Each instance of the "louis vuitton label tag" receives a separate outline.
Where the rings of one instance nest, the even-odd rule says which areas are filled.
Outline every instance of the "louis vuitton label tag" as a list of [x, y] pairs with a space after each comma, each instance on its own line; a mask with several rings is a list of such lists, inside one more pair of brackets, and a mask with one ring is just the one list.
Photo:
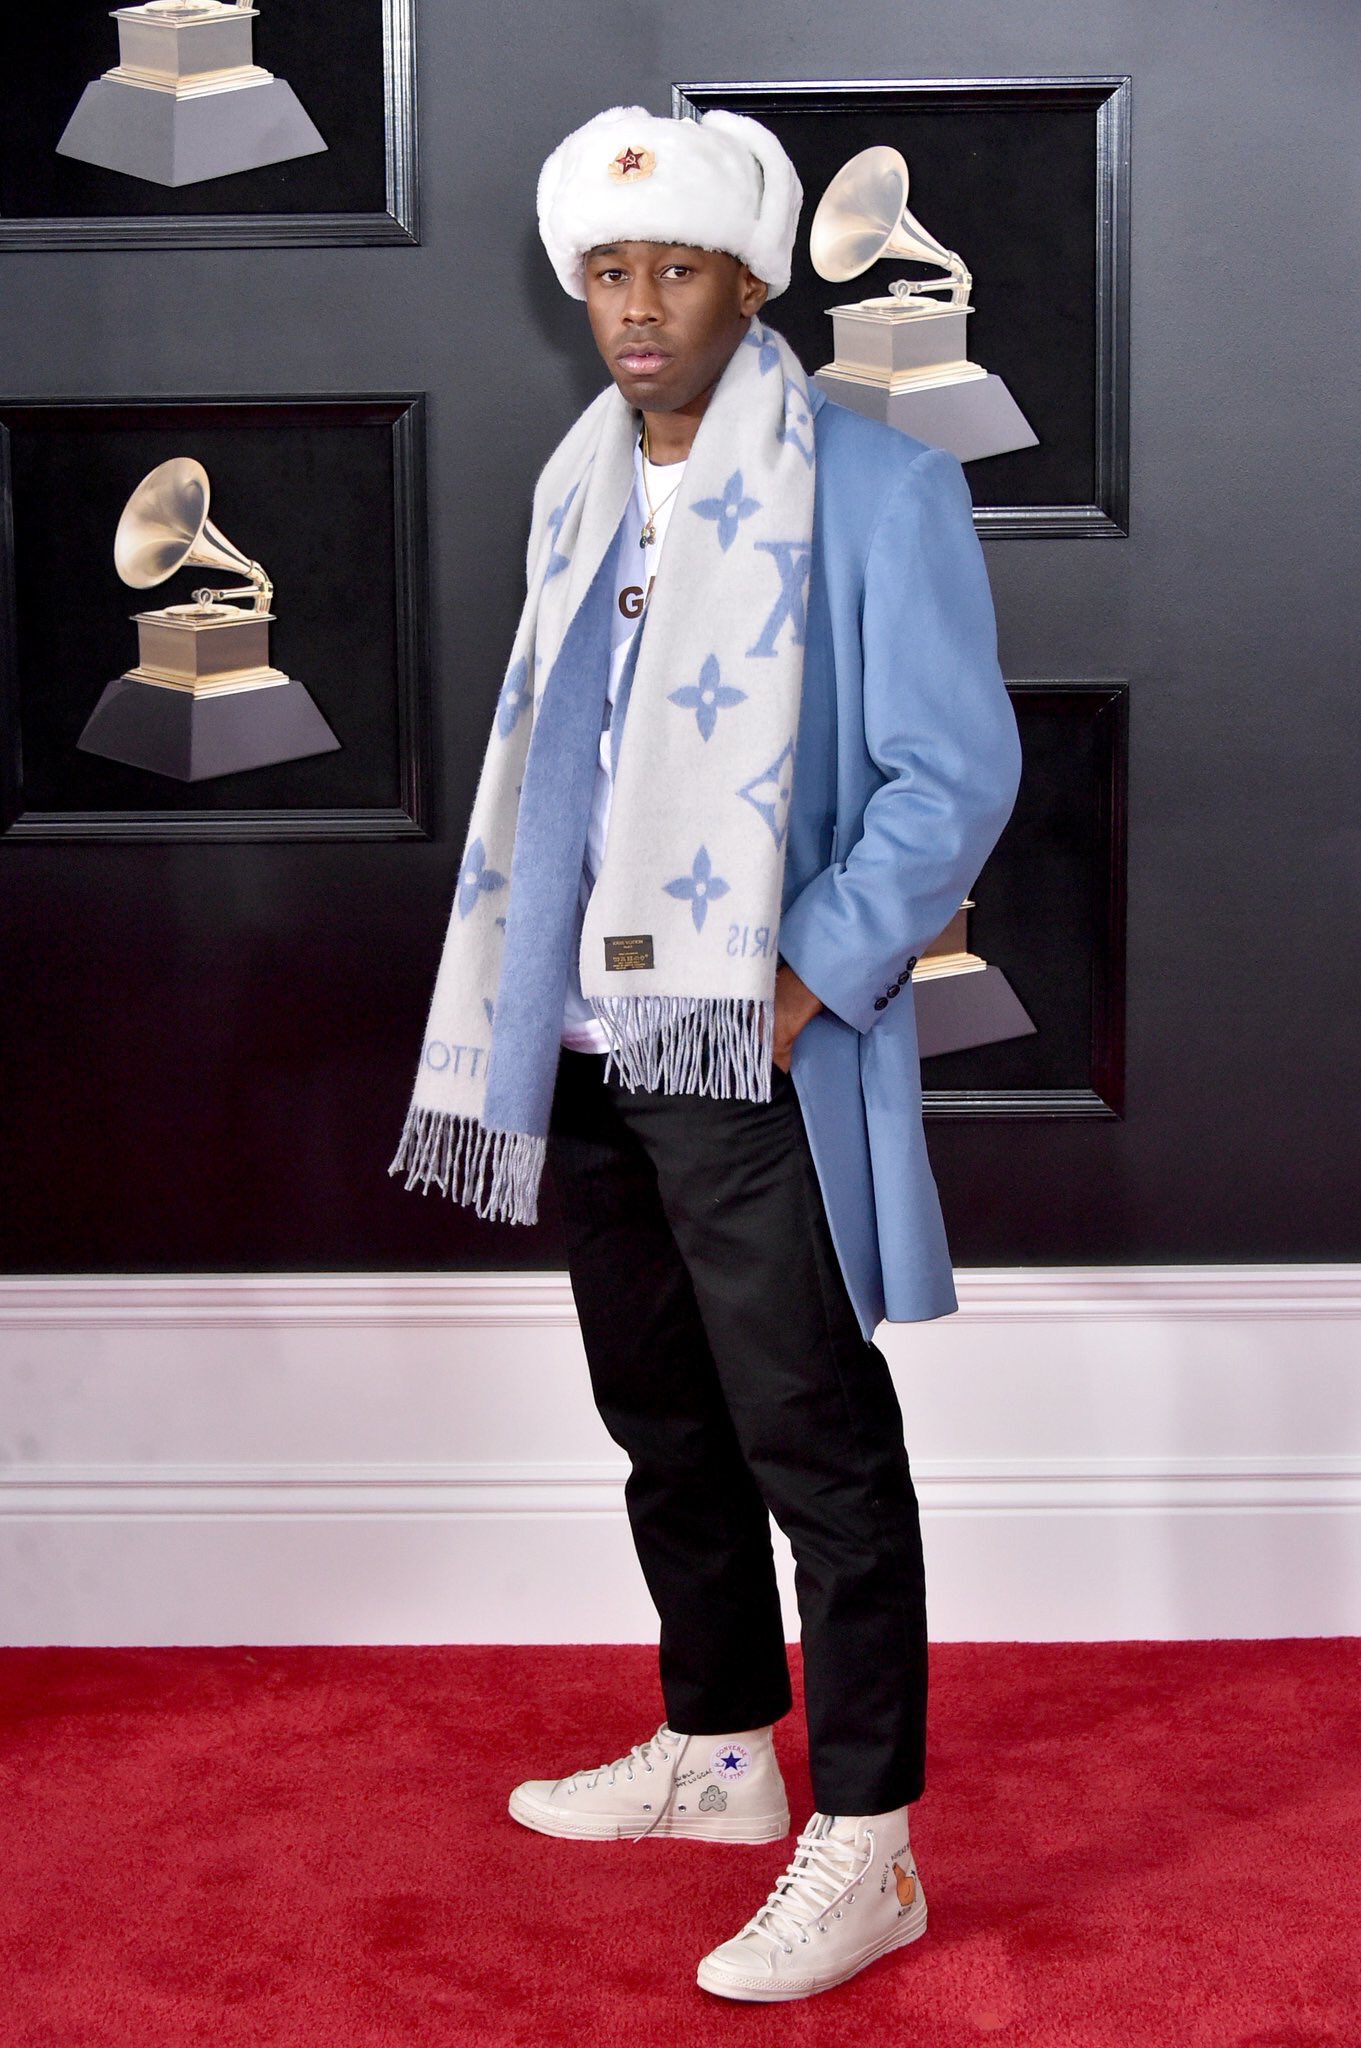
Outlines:
[[653, 939], [651, 934], [608, 937], [604, 937], [605, 961], [606, 971], [620, 971], [652, 969], [654, 965]]

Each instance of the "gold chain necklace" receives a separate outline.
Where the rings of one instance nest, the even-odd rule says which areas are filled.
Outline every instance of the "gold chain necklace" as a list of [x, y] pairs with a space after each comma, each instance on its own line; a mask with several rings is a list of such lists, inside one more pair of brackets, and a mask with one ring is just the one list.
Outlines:
[[657, 506], [653, 506], [648, 488], [646, 464], [650, 461], [650, 452], [647, 422], [645, 417], [642, 434], [642, 452], [644, 465], [642, 478], [644, 493], [649, 515], [640, 533], [639, 545], [644, 548], [654, 544], [656, 537], [655, 523], [657, 515], [676, 494], [681, 486], [679, 482]]

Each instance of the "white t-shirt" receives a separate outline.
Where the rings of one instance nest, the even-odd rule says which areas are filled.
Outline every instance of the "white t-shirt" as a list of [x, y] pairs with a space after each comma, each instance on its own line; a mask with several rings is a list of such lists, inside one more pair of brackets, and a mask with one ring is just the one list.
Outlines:
[[[684, 471], [685, 462], [666, 465], [644, 462], [640, 447], [635, 450], [635, 489], [625, 517], [617, 558], [615, 598], [612, 620], [607, 704], [600, 734], [597, 765], [579, 895], [579, 917], [583, 915], [604, 857], [612, 795], [611, 720], [621, 677], [633, 640], [640, 629], [652, 583]], [[581, 1052], [606, 1052], [609, 1037], [581, 993], [578, 960], [580, 929], [579, 921], [569, 969], [561, 1043]], [[653, 520], [656, 539], [645, 548], [638, 543], [648, 512], [643, 480], [646, 471], [646, 492], [656, 510]]]

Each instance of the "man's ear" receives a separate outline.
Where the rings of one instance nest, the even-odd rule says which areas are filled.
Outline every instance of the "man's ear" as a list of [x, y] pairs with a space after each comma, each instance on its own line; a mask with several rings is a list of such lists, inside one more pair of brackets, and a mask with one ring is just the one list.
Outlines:
[[747, 318], [759, 311], [767, 299], [769, 288], [767, 283], [758, 277], [744, 264], [741, 268], [739, 282], [739, 304], [742, 315]]

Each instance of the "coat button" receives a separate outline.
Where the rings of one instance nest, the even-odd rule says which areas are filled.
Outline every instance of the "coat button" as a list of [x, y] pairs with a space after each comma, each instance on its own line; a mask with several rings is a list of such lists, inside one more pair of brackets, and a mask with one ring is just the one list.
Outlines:
[[896, 983], [891, 985], [888, 991], [889, 997], [895, 997], [900, 991], [900, 985]]
[[874, 1007], [876, 1011], [885, 1009], [887, 1006], [887, 998], [883, 995], [874, 1000]]
[[906, 964], [905, 973], [909, 978], [912, 971], [918, 963], [918, 956], [910, 956]]

